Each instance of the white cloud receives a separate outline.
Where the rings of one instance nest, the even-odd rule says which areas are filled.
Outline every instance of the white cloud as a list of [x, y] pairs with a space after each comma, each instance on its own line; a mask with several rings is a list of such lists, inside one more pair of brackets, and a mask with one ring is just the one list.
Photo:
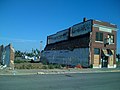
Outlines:
[[39, 40], [32, 40], [22, 39], [18, 39], [6, 38], [0, 38], [0, 40], [9, 41], [21, 43], [27, 43], [25, 42], [29, 43], [33, 43], [40, 42]]

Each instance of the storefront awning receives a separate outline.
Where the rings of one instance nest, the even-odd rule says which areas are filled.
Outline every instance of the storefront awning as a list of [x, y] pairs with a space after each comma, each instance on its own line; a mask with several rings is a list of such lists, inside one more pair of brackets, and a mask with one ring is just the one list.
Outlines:
[[110, 56], [113, 55], [112, 51], [109, 49], [102, 49], [102, 55], [106, 56]]

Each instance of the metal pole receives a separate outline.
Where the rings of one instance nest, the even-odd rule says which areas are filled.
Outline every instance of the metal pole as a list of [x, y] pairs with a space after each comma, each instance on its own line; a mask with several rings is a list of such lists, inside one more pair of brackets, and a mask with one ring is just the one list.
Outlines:
[[40, 57], [41, 59], [41, 55], [42, 47], [42, 42], [44, 41], [40, 41]]

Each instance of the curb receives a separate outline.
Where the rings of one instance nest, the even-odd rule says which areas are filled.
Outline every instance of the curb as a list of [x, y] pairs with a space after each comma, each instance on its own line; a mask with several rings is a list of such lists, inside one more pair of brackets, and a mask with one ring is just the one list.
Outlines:
[[0, 75], [39, 75], [52, 74], [68, 74], [81, 73], [102, 73], [115, 72], [120, 72], [120, 70], [115, 70], [101, 71], [97, 70], [99, 71], [95, 70], [97, 71], [82, 71], [76, 70], [78, 71], [46, 71], [48, 72], [44, 71], [37, 72], [33, 72], [29, 73], [31, 72], [25, 73], [27, 72], [21, 72], [21, 73], [17, 71], [11, 71], [10, 73], [10, 71], [6, 73], [0, 73]]

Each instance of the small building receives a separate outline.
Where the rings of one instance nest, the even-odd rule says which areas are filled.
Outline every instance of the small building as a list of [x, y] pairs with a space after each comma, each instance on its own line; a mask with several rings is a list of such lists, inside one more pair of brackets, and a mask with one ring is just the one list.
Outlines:
[[2, 44], [0, 47], [0, 63], [1, 65], [9, 67], [14, 68], [14, 55], [15, 51], [11, 44], [8, 45], [4, 47]]
[[47, 44], [42, 53], [42, 56], [46, 58], [47, 59], [49, 63], [55, 63], [62, 64], [71, 65], [75, 66], [79, 64], [84, 67], [88, 67], [92, 66], [94, 68], [100, 68], [104, 67], [111, 68], [115, 68], [116, 66], [116, 41], [117, 25], [106, 22], [95, 20], [92, 19], [88, 20], [85, 18], [84, 17], [83, 22], [76, 24], [64, 30], [58, 32], [54, 34], [47, 37]]

